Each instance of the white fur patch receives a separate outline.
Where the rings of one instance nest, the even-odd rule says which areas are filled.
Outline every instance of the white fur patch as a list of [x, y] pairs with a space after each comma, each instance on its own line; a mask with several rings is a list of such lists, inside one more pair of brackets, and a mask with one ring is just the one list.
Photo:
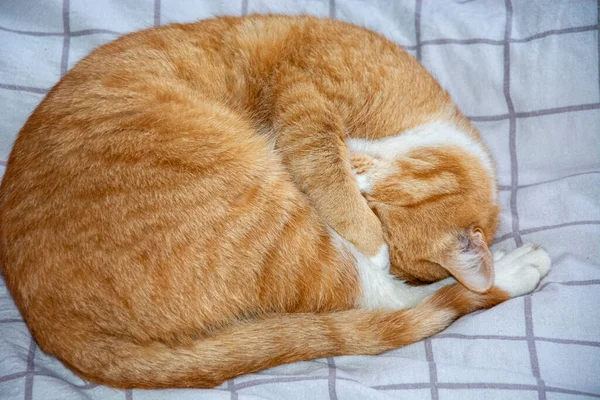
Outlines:
[[363, 173], [361, 174], [354, 173], [354, 175], [358, 184], [359, 190], [364, 193], [365, 192], [370, 192], [372, 185], [372, 180], [370, 174]]
[[361, 193], [369, 193], [371, 190], [374, 182], [385, 178], [397, 172], [397, 168], [394, 164], [392, 159], [374, 159], [372, 160], [374, 167], [360, 174], [355, 170], [352, 171], [356, 180]]
[[547, 252], [538, 246], [530, 244], [526, 244], [506, 254], [498, 253], [495, 256], [495, 280], [494, 285], [508, 292], [511, 297], [520, 296], [532, 292], [538, 284], [541, 279], [548, 273], [551, 265], [551, 260]]
[[414, 307], [424, 299], [442, 287], [455, 282], [455, 280], [451, 278], [426, 286], [409, 286], [404, 282], [397, 279], [389, 273], [389, 269], [385, 270], [376, 266], [369, 258], [360, 252], [357, 248], [330, 228], [330, 234], [336, 247], [342, 252], [354, 258], [359, 278], [360, 294], [356, 302], [356, 307], [364, 309], [381, 309], [396, 310], [410, 308]]
[[[351, 138], [347, 140], [347, 145], [351, 151], [360, 152], [386, 159], [391, 159], [402, 155], [406, 155], [412, 151], [421, 148], [442, 147], [453, 146], [462, 148], [477, 158], [486, 170], [491, 179], [495, 180], [496, 178], [492, 160], [490, 156], [485, 150], [481, 143], [475, 140], [452, 124], [438, 121], [425, 124], [403, 132], [395, 136], [376, 140], [358, 139]], [[496, 199], [496, 192], [493, 190], [494, 202]], [[358, 180], [360, 175], [356, 175]], [[369, 178], [364, 177], [365, 181]]]
[[387, 244], [383, 244], [380, 249], [376, 256], [370, 258], [370, 261], [377, 267], [387, 272], [389, 271], [390, 263], [389, 252], [389, 248]]

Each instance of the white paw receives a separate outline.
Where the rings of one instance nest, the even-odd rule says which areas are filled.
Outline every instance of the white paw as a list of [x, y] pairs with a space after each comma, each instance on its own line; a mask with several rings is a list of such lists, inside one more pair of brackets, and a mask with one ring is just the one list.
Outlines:
[[387, 244], [383, 244], [380, 248], [377, 255], [369, 258], [372, 263], [378, 268], [384, 271], [388, 272], [390, 267], [389, 250]]
[[354, 173], [355, 178], [357, 182], [359, 189], [361, 193], [366, 193], [370, 191], [372, 185], [371, 180], [367, 173], [362, 173], [360, 174]]
[[520, 296], [529, 293], [535, 289], [539, 282], [549, 271], [551, 264], [551, 259], [547, 252], [539, 246], [531, 244], [526, 244], [508, 253], [504, 253], [499, 252], [494, 254], [495, 277], [495, 281], [494, 285], [504, 290], [509, 293], [511, 297]]

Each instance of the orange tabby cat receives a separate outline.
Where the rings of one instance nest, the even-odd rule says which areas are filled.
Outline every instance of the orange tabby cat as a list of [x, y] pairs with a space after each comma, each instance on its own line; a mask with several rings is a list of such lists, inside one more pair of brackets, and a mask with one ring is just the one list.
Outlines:
[[[487, 247], [496, 230], [498, 211], [493, 163], [475, 131], [436, 82], [403, 50], [375, 33], [343, 23], [309, 17], [253, 16], [245, 18], [220, 18], [191, 24], [166, 26], [128, 35], [100, 48], [75, 66], [50, 92], [19, 132], [0, 190], [0, 260], [7, 285], [39, 345], [86, 379], [122, 388], [210, 387], [238, 375], [293, 361], [345, 354], [375, 354], [407, 344], [439, 332], [460, 316], [531, 291], [551, 265], [544, 250], [528, 245], [493, 260]], [[389, 273], [408, 281], [432, 282], [453, 275], [462, 285], [450, 278], [427, 286], [410, 286]]]

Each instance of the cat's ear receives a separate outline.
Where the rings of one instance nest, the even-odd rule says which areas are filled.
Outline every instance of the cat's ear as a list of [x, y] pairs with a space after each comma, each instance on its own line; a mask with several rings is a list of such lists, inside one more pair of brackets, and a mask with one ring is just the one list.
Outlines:
[[442, 265], [449, 272], [461, 283], [469, 289], [475, 292], [483, 293], [491, 288], [494, 282], [494, 273], [493, 258], [486, 243], [482, 232], [477, 228], [470, 228], [460, 233], [457, 242], [457, 248], [450, 254]]

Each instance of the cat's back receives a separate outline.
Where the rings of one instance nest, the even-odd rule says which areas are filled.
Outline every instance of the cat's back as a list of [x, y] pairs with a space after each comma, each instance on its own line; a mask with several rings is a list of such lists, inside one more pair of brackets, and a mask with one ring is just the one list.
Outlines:
[[[188, 25], [174, 25], [131, 34], [98, 49], [75, 66], [49, 93], [21, 129], [10, 156], [0, 190], [0, 266], [12, 295], [38, 341], [62, 326], [96, 326], [111, 332], [142, 337], [167, 337], [173, 332], [197, 331], [251, 310], [260, 310], [283, 283], [274, 274], [256, 282], [265, 263], [281, 265], [290, 281], [302, 286], [303, 277], [292, 267], [299, 262], [313, 262], [320, 271], [324, 257], [334, 264], [333, 245], [324, 243], [325, 225], [286, 174], [268, 139], [257, 133], [247, 113], [246, 98], [253, 97], [249, 83], [271, 68], [289, 41], [289, 33], [301, 25], [303, 19], [258, 17], [246, 22], [238, 18], [221, 18]], [[275, 302], [280, 307], [306, 307], [291, 295], [289, 300]], [[275, 252], [284, 239], [288, 253]], [[260, 52], [273, 51], [272, 58]], [[192, 322], [189, 316], [202, 314]]]
[[[77, 64], [56, 86], [34, 114], [63, 116], [66, 111], [92, 114], [97, 118], [132, 112], [158, 102], [213, 102], [237, 112], [256, 126], [268, 124], [273, 101], [279, 91], [302, 75], [309, 76], [310, 80], [335, 107], [345, 121], [350, 136], [363, 134], [368, 125], [375, 134], [394, 134], [421, 122], [420, 116], [430, 116], [451, 103], [449, 97], [419, 63], [394, 43], [371, 31], [343, 22], [309, 16], [253, 15], [248, 17], [221, 17], [190, 24], [172, 24], [126, 35], [97, 49]], [[25, 135], [28, 130], [26, 125], [20, 135]]]

